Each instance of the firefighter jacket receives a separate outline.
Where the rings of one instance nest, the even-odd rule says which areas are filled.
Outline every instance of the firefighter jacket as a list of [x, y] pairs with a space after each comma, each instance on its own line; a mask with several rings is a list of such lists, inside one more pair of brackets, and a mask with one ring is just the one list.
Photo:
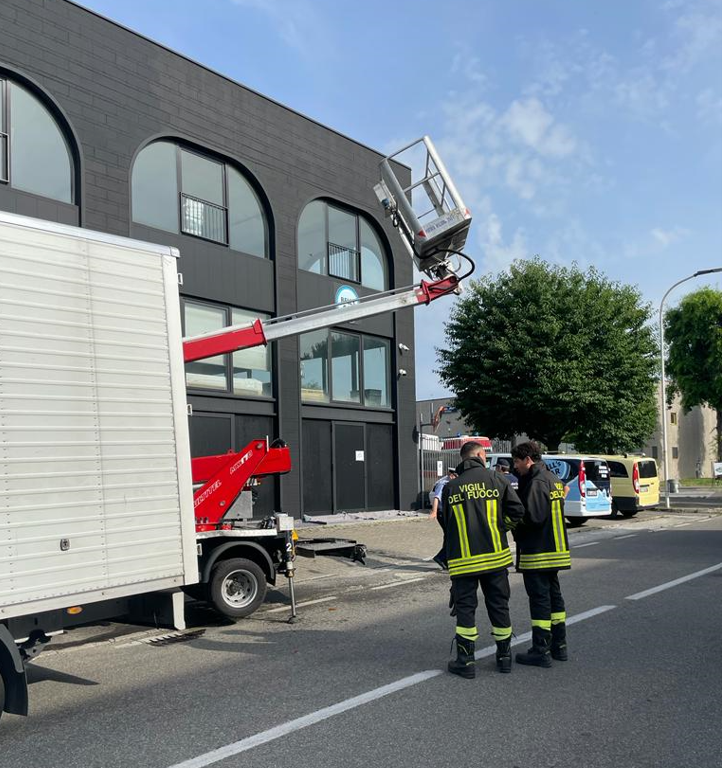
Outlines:
[[556, 475], [549, 471], [543, 461], [534, 464], [526, 475], [521, 476], [518, 493], [525, 507], [524, 519], [514, 532], [517, 547], [517, 571], [541, 571], [567, 569], [571, 567], [571, 561], [567, 535], [564, 522], [564, 506], [565, 490], [564, 485]]
[[451, 578], [496, 571], [507, 568], [513, 561], [507, 540], [507, 531], [512, 530], [523, 517], [524, 508], [509, 482], [499, 473], [488, 470], [481, 459], [473, 457], [464, 461], [457, 467], [458, 477], [448, 482], [443, 490], [439, 521], [444, 531], [444, 540], [449, 572]]

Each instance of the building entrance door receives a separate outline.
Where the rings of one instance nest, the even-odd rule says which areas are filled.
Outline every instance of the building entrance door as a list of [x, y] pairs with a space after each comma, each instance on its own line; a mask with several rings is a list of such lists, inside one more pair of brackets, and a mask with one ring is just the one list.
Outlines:
[[366, 471], [365, 428], [364, 424], [355, 424], [333, 423], [334, 439], [334, 489], [335, 501], [334, 512], [365, 510], [366, 506]]

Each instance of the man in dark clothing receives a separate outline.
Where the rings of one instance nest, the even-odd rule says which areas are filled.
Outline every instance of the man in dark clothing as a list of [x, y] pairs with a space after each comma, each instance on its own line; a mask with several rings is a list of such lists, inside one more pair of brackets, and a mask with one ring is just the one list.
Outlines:
[[517, 570], [522, 572], [525, 587], [529, 600], [532, 623], [532, 646], [528, 652], [516, 654], [517, 663], [550, 668], [552, 658], [562, 661], [567, 660], [565, 603], [559, 586], [558, 571], [572, 567], [564, 519], [565, 486], [557, 476], [548, 470], [541, 458], [539, 446], [533, 442], [524, 442], [512, 449], [514, 468], [519, 477], [519, 495], [525, 507], [523, 522], [514, 530], [517, 547]]
[[495, 468], [499, 472], [504, 475], [511, 485], [514, 490], [518, 491], [518, 478], [511, 471], [511, 465], [509, 460], [503, 457], [498, 459]]
[[447, 562], [452, 584], [452, 597], [457, 617], [456, 633], [457, 658], [448, 663], [448, 671], [466, 678], [475, 678], [475, 642], [478, 636], [474, 615], [478, 604], [477, 588], [480, 584], [497, 646], [497, 666], [500, 672], [511, 672], [511, 627], [508, 604], [510, 592], [507, 569], [513, 562], [506, 535], [523, 517], [524, 509], [516, 493], [503, 476], [486, 468], [484, 447], [479, 443], [467, 442], [461, 450], [461, 462], [457, 469], [459, 476], [445, 485], [438, 521], [443, 528]]

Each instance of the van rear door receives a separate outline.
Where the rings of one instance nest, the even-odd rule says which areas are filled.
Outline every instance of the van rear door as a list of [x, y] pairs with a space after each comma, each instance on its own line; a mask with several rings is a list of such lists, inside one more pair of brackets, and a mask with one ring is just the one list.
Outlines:
[[585, 459], [584, 463], [586, 478], [586, 506], [588, 511], [602, 514], [611, 513], [611, 483], [609, 466], [605, 460], [599, 459]]
[[656, 461], [651, 459], [641, 459], [637, 462], [639, 477], [639, 506], [644, 507], [653, 506], [659, 503], [659, 482]]

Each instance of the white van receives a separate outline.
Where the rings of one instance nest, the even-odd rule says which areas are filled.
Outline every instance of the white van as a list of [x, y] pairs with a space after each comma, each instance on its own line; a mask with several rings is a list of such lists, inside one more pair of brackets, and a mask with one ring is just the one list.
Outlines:
[[[549, 469], [565, 483], [565, 516], [569, 525], [574, 526], [582, 525], [587, 518], [612, 515], [611, 480], [609, 466], [606, 460], [600, 458], [581, 455], [545, 454], [541, 457]], [[493, 470], [501, 457], [511, 460], [511, 453], [493, 453], [487, 455], [487, 465]]]

